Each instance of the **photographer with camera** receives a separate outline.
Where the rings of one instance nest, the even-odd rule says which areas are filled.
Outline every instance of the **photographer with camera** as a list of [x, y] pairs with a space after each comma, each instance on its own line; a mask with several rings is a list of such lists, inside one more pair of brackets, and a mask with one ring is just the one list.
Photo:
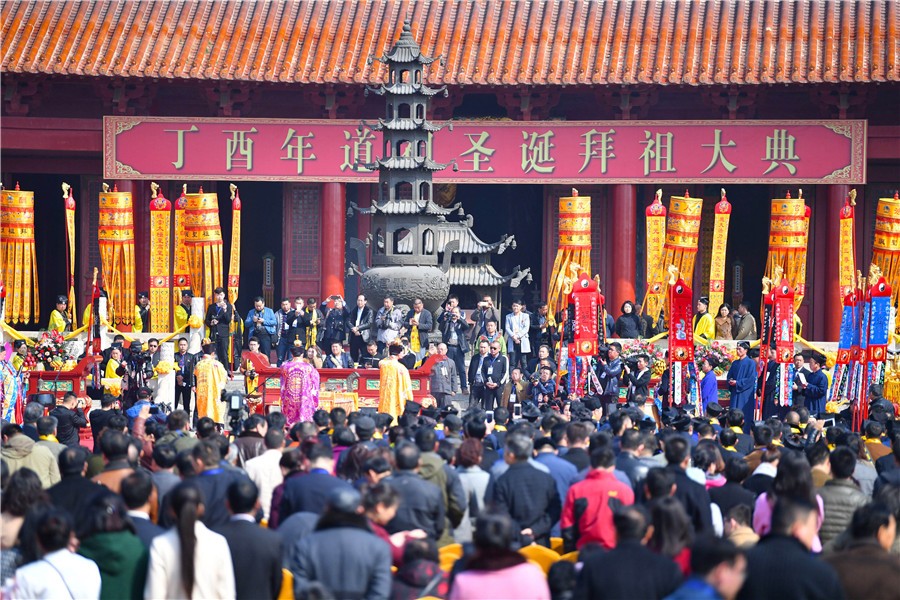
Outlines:
[[442, 342], [448, 346], [447, 357], [454, 362], [460, 381], [462, 394], [468, 394], [470, 380], [467, 376], [465, 364], [465, 356], [470, 349], [465, 334], [469, 327], [458, 307], [453, 305], [449, 300], [442, 316], [446, 315], [449, 317], [438, 322], [442, 336]]
[[[214, 291], [214, 302], [208, 307], [204, 321], [209, 330], [210, 341], [215, 344], [216, 352], [219, 361], [227, 370], [230, 366], [229, 359], [229, 339], [231, 334], [230, 327], [232, 322], [236, 318], [233, 306], [227, 303], [225, 299], [226, 293], [223, 287], [217, 287]], [[274, 314], [272, 314], [272, 323], [274, 328]], [[251, 322], [248, 318], [248, 327]]]
[[254, 297], [254, 309], [250, 311], [245, 323], [248, 337], [256, 337], [259, 341], [260, 347], [260, 351], [268, 358], [271, 352], [272, 338], [277, 334], [277, 321], [274, 313], [271, 308], [265, 306], [265, 300], [260, 296]]
[[375, 319], [375, 326], [378, 332], [377, 337], [379, 353], [383, 353], [386, 346], [390, 345], [395, 340], [396, 340], [403, 325], [403, 318], [402, 311], [394, 306], [394, 299], [389, 296], [384, 298], [383, 302], [383, 306], [378, 312]]
[[[335, 342], [343, 345], [346, 334], [346, 325], [351, 316], [350, 312], [346, 308], [344, 299], [339, 295], [330, 295], [321, 305], [321, 309], [325, 314], [324, 329], [321, 342], [321, 347], [325, 350], [330, 350]], [[328, 308], [327, 304], [329, 300], [333, 303], [333, 308]]]
[[473, 345], [479, 338], [487, 334], [487, 322], [493, 321], [499, 329], [500, 316], [499, 312], [495, 309], [491, 296], [484, 296], [483, 300], [477, 304], [477, 308], [472, 317], [474, 324], [470, 341]]
[[629, 388], [626, 397], [627, 402], [637, 402], [640, 406], [644, 404], [649, 394], [648, 388], [651, 378], [651, 373], [648, 367], [649, 361], [649, 356], [641, 354], [634, 358], [632, 364], [632, 359], [627, 360], [624, 367], [625, 379], [629, 384]]
[[552, 379], [553, 373], [552, 369], [547, 366], [541, 366], [538, 378], [532, 380], [530, 389], [531, 400], [534, 405], [538, 406], [543, 403], [550, 403], [554, 399], [556, 392], [556, 382]]
[[618, 402], [620, 387], [620, 381], [623, 371], [623, 362], [620, 357], [621, 349], [621, 344], [617, 342], [611, 342], [604, 353], [601, 347], [597, 367], [597, 373], [601, 388], [600, 400], [604, 415], [609, 416], [609, 405]]
[[136, 391], [136, 400], [135, 404], [126, 410], [125, 414], [128, 419], [128, 426], [130, 431], [133, 427], [135, 419], [141, 414], [141, 410], [146, 406], [150, 408], [148, 419], [156, 421], [162, 424], [166, 423], [165, 413], [171, 412], [171, 407], [164, 405], [157, 406], [153, 404], [152, 390], [148, 387], [142, 386]]
[[57, 439], [60, 443], [70, 447], [77, 447], [79, 443], [79, 430], [89, 425], [84, 413], [85, 400], [78, 398], [74, 392], [65, 392], [62, 403], [49, 412], [49, 416], [57, 418]]

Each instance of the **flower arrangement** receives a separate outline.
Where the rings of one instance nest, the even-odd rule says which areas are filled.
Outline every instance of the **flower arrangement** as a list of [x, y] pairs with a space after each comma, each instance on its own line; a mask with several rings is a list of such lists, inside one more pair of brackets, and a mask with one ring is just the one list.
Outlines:
[[728, 370], [732, 362], [736, 357], [735, 351], [729, 348], [720, 342], [714, 340], [708, 345], [697, 344], [695, 347], [695, 362], [698, 373], [701, 371], [701, 362], [707, 357], [712, 355], [719, 363], [713, 371], [716, 376], [724, 375]]
[[663, 352], [657, 349], [655, 344], [641, 340], [633, 340], [623, 344], [622, 347], [621, 357], [623, 360], [640, 355], [646, 355], [650, 357], [651, 378], [659, 378], [667, 367]]
[[29, 354], [33, 358], [29, 361], [26, 357], [26, 363], [29, 363], [32, 368], [38, 367], [38, 363], [42, 363], [54, 370], [63, 370], [73, 359], [69, 347], [70, 345], [56, 329], [51, 331], [43, 332], [39, 338], [34, 341], [34, 345]]

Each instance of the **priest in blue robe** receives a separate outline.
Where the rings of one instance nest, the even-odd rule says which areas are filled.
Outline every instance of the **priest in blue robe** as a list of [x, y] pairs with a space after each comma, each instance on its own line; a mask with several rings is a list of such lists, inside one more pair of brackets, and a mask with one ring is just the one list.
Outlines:
[[737, 346], [737, 352], [738, 358], [732, 362], [728, 372], [727, 379], [731, 396], [730, 401], [730, 408], [740, 409], [747, 416], [744, 427], [745, 431], [749, 430], [749, 426], [753, 421], [753, 416], [755, 407], [754, 394], [757, 382], [757, 364], [747, 355], [751, 345], [747, 341], [740, 341]]

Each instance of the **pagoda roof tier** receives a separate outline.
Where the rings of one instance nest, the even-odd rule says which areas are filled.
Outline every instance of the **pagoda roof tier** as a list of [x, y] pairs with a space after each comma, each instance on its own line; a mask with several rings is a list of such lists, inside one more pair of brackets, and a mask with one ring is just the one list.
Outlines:
[[450, 285], [469, 286], [498, 286], [510, 283], [512, 287], [517, 287], [521, 281], [530, 273], [530, 269], [520, 270], [518, 265], [513, 273], [505, 276], [501, 275], [489, 264], [459, 264], [451, 263], [448, 273]]
[[515, 247], [514, 236], [503, 236], [501, 240], [491, 245], [479, 239], [467, 223], [463, 222], [443, 223], [431, 227], [436, 234], [437, 252], [444, 252], [446, 244], [452, 241], [459, 241], [459, 246], [453, 253], [472, 254], [485, 254], [495, 252], [501, 254], [509, 246]]
[[417, 63], [425, 65], [429, 65], [438, 59], [429, 57], [422, 54], [419, 46], [411, 32], [411, 25], [408, 20], [403, 24], [400, 36], [391, 49], [381, 56], [377, 58], [380, 62], [409, 63]]
[[424, 214], [445, 216], [458, 209], [460, 205], [458, 204], [448, 208], [442, 207], [431, 201], [424, 201], [418, 202], [414, 200], [390, 200], [383, 203], [372, 202], [372, 208], [360, 208], [355, 202], [350, 202], [351, 209], [363, 214], [372, 214], [378, 212], [385, 214]]
[[420, 95], [429, 97], [446, 92], [446, 86], [442, 86], [438, 88], [432, 88], [422, 84], [404, 83], [396, 82], [392, 84], [384, 84], [378, 87], [367, 87], [368, 91], [380, 95], [388, 93], [401, 96]]
[[[388, 79], [388, 65], [370, 62], [370, 56], [387, 53], [400, 33], [402, 14], [410, 20], [411, 29], [388, 59], [432, 63], [419, 52], [445, 53], [444, 64], [434, 63], [423, 72], [423, 81], [431, 85], [535, 86], [622, 85], [696, 86], [900, 81], [900, 62], [897, 57], [898, 2], [782, 2], [777, 0], [700, 2], [653, 0], [633, 2], [522, 1], [452, 2], [441, 0], [371, 0], [367, 2], [260, 2], [255, 0], [158, 2], [149, 0], [96, 2], [53, 0], [21, 0], [2, 3], [3, 34], [0, 38], [0, 72], [112, 78], [236, 81], [300, 84], [377, 84]], [[211, 43], [217, 33], [221, 43]]]
[[377, 124], [371, 128], [379, 131], [384, 129], [396, 131], [410, 131], [418, 129], [429, 132], [438, 132], [447, 125], [437, 125], [427, 120], [404, 119], [395, 119], [387, 120], [379, 119]]
[[453, 163], [439, 163], [427, 157], [403, 156], [393, 156], [386, 158], [379, 159], [375, 162], [379, 167], [390, 170], [404, 170], [423, 169], [431, 171], [439, 171], [447, 167]]

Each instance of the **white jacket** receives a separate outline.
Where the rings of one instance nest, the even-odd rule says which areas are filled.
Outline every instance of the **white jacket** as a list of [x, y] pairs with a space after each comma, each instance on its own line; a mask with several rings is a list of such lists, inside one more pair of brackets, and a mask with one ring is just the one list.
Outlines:
[[248, 476], [257, 485], [259, 492], [259, 501], [263, 510], [265, 519], [269, 520], [273, 490], [285, 480], [280, 465], [280, 461], [283, 454], [281, 450], [269, 449], [262, 454], [247, 461], [245, 467]]
[[[195, 533], [197, 540], [195, 550], [195, 577], [191, 596], [192, 600], [211, 599], [234, 599], [236, 594], [233, 565], [227, 540], [222, 536], [210, 530], [198, 520], [195, 525]], [[179, 600], [188, 598], [181, 581], [180, 542], [176, 528], [172, 528], [165, 533], [154, 538], [150, 547], [148, 571], [144, 594], [145, 599], [162, 599]]]

